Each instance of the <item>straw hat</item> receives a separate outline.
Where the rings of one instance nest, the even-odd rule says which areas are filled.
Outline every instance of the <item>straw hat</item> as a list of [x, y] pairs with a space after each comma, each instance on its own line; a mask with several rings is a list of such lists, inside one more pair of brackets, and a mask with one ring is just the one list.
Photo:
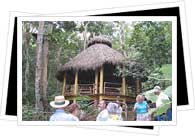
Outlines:
[[54, 108], [63, 108], [67, 106], [70, 102], [67, 100], [65, 100], [64, 96], [55, 96], [55, 100], [50, 102], [50, 106]]

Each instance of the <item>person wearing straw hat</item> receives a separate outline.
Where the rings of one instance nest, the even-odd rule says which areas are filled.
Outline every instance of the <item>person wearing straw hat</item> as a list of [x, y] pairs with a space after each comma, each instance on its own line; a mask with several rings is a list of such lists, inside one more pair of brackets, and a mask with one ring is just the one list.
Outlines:
[[50, 106], [56, 109], [55, 113], [50, 117], [50, 121], [70, 121], [71, 118], [69, 114], [64, 111], [64, 108], [69, 105], [70, 102], [67, 100], [65, 100], [64, 96], [55, 96], [55, 100], [50, 102]]

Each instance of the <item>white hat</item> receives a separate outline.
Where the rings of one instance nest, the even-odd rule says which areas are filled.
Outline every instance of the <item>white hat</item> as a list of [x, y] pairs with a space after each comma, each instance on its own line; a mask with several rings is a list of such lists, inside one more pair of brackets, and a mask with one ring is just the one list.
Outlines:
[[162, 89], [161, 88], [160, 86], [155, 86], [153, 90], [155, 91], [153, 92], [156, 92]]
[[54, 108], [63, 108], [67, 106], [70, 102], [67, 100], [65, 100], [64, 96], [55, 96], [55, 100], [50, 102], [50, 106]]

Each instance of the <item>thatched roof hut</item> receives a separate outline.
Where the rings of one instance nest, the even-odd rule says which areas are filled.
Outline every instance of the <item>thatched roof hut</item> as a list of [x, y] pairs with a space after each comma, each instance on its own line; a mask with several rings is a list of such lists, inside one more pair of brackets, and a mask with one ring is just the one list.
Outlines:
[[123, 63], [125, 59], [123, 55], [119, 52], [111, 48], [112, 46], [111, 42], [106, 38], [100, 37], [96, 37], [91, 40], [90, 40], [88, 44], [88, 48], [80, 53], [75, 57], [64, 65], [58, 70], [57, 76], [56, 76], [58, 80], [62, 81], [63, 79], [63, 73], [66, 71], [73, 71], [80, 70], [84, 71], [89, 70], [94, 70], [100, 67], [101, 65], [106, 64], [118, 65], [123, 64]]
[[[62, 93], [66, 98], [73, 99], [74, 102], [76, 102], [76, 97], [79, 95], [89, 95], [92, 99], [96, 99], [103, 100], [101, 99], [110, 100], [115, 100], [119, 96], [122, 101], [133, 101], [131, 94], [128, 94], [127, 90], [131, 90], [128, 92], [134, 92], [135, 94], [139, 94], [141, 87], [141, 83], [140, 79], [136, 79], [133, 77], [136, 70], [139, 66], [135, 65], [137, 63], [129, 62], [127, 63], [124, 56], [119, 52], [113, 49], [112, 50], [112, 45], [110, 41], [106, 38], [100, 37], [95, 37], [94, 39], [90, 40], [88, 44], [88, 48], [80, 53], [71, 60], [62, 66], [58, 71], [56, 76], [58, 80], [63, 81]], [[115, 75], [118, 66], [122, 66], [124, 69], [129, 66], [130, 65], [132, 70], [134, 74], [125, 76], [123, 75]], [[139, 73], [139, 69], [137, 72]], [[127, 66], [123, 65], [126, 64]]]

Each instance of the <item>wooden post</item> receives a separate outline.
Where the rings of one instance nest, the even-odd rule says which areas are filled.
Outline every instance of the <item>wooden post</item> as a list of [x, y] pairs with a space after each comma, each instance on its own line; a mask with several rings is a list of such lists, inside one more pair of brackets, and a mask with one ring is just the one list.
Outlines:
[[141, 93], [141, 84], [140, 79], [136, 79], [136, 91], [137, 95]]
[[66, 86], [66, 71], [64, 74], [63, 86], [62, 91], [62, 95], [65, 96]]
[[122, 77], [122, 95], [126, 95], [126, 81], [125, 77]]
[[95, 92], [93, 93], [97, 94], [98, 92], [98, 70], [96, 68], [95, 73]]
[[[103, 64], [100, 69], [100, 87], [99, 92], [100, 90], [100, 95], [104, 94], [103, 93], [103, 85], [104, 81], [103, 80], [104, 71]], [[101, 95], [100, 97], [100, 101], [102, 99]]]
[[75, 79], [74, 90], [73, 95], [74, 93], [74, 97], [73, 101], [76, 102], [76, 97], [78, 93], [78, 71], [76, 71], [75, 75]]
[[74, 89], [74, 93], [72, 94], [77, 95], [78, 93], [78, 71], [76, 71], [75, 76], [75, 80]]

